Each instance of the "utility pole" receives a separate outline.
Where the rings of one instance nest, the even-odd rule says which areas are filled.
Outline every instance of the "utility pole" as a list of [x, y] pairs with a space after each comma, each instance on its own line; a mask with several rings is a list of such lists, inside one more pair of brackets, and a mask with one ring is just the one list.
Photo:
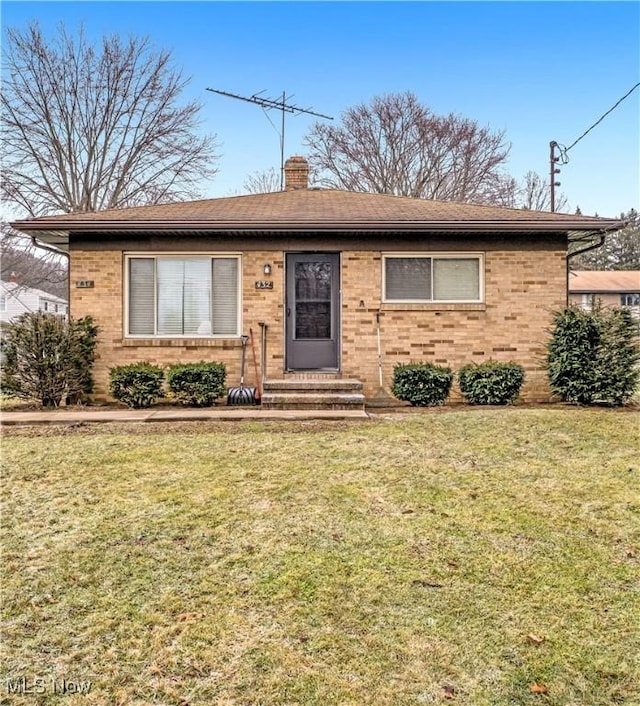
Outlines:
[[560, 186], [560, 182], [556, 180], [556, 175], [560, 173], [560, 169], [556, 166], [560, 158], [556, 156], [555, 151], [558, 146], [557, 141], [552, 141], [549, 143], [550, 147], [550, 209], [552, 213], [555, 212], [555, 187]]
[[276, 109], [281, 111], [281, 129], [279, 134], [280, 140], [280, 190], [282, 191], [284, 187], [284, 155], [285, 133], [285, 113], [300, 114], [307, 114], [329, 120], [333, 120], [333, 118], [307, 108], [302, 108], [287, 102], [286, 94], [283, 90], [282, 96], [277, 99], [266, 98], [260, 97], [258, 93], [251, 96], [245, 96], [210, 88], [205, 89], [207, 90], [228, 97], [255, 104], [266, 110], [271, 109]]

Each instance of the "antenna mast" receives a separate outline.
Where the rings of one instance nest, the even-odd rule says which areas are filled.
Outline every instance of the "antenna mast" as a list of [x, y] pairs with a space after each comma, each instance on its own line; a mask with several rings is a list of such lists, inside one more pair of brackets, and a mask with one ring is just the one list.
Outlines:
[[280, 152], [280, 190], [283, 190], [284, 170], [284, 152], [285, 130], [285, 113], [300, 114], [307, 114], [333, 121], [332, 117], [312, 110], [308, 108], [302, 108], [287, 102], [287, 97], [284, 91], [278, 99], [265, 98], [258, 95], [264, 91], [262, 91], [251, 96], [244, 96], [220, 90], [210, 88], [206, 88], [206, 90], [228, 97], [255, 104], [266, 110], [271, 109], [276, 109], [281, 111]]

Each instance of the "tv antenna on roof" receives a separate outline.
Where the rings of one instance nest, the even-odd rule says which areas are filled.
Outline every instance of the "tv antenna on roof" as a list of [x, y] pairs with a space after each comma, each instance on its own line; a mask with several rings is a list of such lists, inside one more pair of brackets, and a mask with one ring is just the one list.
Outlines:
[[281, 111], [281, 129], [279, 133], [280, 141], [280, 190], [283, 190], [284, 170], [284, 151], [285, 129], [285, 113], [298, 114], [307, 114], [333, 121], [332, 117], [312, 110], [308, 108], [302, 108], [287, 102], [287, 97], [284, 90], [281, 97], [277, 99], [265, 98], [260, 96], [261, 91], [251, 96], [244, 96], [228, 92], [210, 88], [206, 88], [206, 90], [225, 96], [255, 104], [263, 108], [263, 110], [276, 109]]

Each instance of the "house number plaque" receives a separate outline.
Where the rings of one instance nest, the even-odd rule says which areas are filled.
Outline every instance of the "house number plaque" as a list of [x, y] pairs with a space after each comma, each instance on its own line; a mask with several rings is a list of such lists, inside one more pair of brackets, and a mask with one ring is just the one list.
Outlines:
[[79, 280], [75, 281], [75, 287], [78, 288], [94, 288], [94, 280]]
[[259, 280], [255, 282], [255, 288], [258, 289], [273, 289], [273, 281]]

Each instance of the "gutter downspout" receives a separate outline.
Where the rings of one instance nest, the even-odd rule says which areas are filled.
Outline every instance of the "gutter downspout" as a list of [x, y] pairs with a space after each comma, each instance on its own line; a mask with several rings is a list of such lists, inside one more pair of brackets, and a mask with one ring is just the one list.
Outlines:
[[32, 235], [31, 238], [32, 245], [37, 248], [42, 249], [56, 255], [65, 257], [69, 260], [69, 253], [49, 246], [39, 242], [36, 237]]

